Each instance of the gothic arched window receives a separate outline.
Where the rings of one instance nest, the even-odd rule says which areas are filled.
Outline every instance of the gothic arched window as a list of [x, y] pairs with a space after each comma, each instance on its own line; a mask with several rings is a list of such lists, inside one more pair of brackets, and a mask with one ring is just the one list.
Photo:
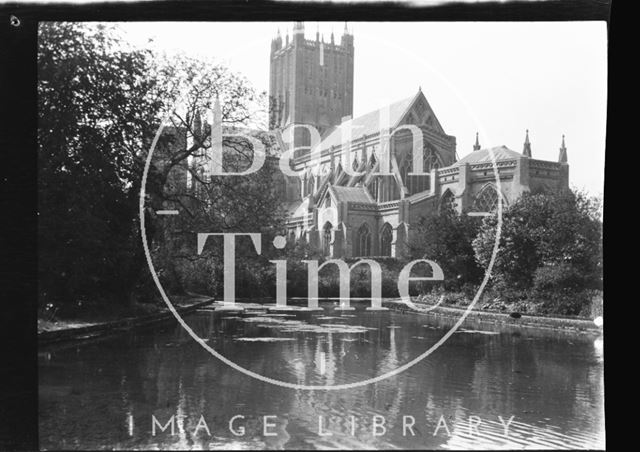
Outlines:
[[393, 237], [392, 229], [389, 223], [385, 223], [382, 229], [381, 234], [381, 240], [380, 255], [385, 256], [391, 256], [392, 243]]
[[440, 215], [450, 215], [456, 213], [456, 206], [457, 206], [454, 194], [449, 190], [447, 190], [440, 200], [439, 211]]
[[499, 195], [495, 186], [493, 185], [486, 185], [476, 197], [473, 204], [473, 210], [477, 212], [491, 212], [497, 208], [499, 200]]
[[359, 229], [357, 233], [355, 252], [355, 256], [370, 256], [371, 252], [371, 234], [368, 226], [365, 222]]
[[306, 187], [306, 191], [305, 195], [310, 195], [313, 193], [314, 189], [314, 177], [313, 175], [309, 175], [306, 181], [307, 186]]
[[430, 189], [430, 171], [435, 168], [439, 168], [440, 164], [437, 156], [437, 152], [433, 149], [427, 149], [423, 159], [423, 165], [422, 174], [416, 175], [408, 175], [413, 171], [413, 156], [410, 152], [405, 158], [401, 170], [402, 179], [410, 194], [418, 193]]
[[409, 187], [409, 178], [408, 174], [410, 171], [411, 166], [412, 162], [412, 158], [411, 154], [410, 154], [405, 157], [402, 166], [400, 170], [402, 180], [404, 184], [408, 189]]
[[331, 223], [327, 222], [324, 227], [323, 230], [323, 238], [322, 242], [323, 250], [323, 255], [326, 256], [330, 256], [330, 246], [332, 233], [331, 229], [332, 229]]
[[303, 197], [307, 195], [308, 194], [307, 191], [308, 186], [307, 182], [308, 180], [308, 176], [305, 172], [302, 177], [302, 187]]
[[433, 169], [438, 168], [440, 167], [440, 163], [436, 152], [437, 151], [431, 150], [425, 155], [424, 160], [424, 170], [425, 172], [429, 172]]

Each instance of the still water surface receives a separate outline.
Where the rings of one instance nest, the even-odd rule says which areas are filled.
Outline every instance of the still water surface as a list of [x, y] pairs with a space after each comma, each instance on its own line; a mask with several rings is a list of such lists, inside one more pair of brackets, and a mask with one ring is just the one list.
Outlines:
[[[176, 324], [85, 343], [46, 347], [39, 352], [40, 406], [40, 443], [42, 449], [133, 449], [231, 449], [254, 448], [318, 449], [337, 448], [471, 448], [484, 449], [507, 448], [604, 448], [604, 395], [602, 338], [496, 327], [487, 324], [467, 323], [429, 357], [398, 376], [360, 388], [335, 391], [286, 389], [256, 380], [233, 369], [214, 358]], [[392, 312], [340, 311], [328, 302], [323, 312], [284, 314], [214, 312], [203, 309], [185, 318], [194, 331], [217, 351], [250, 370], [275, 379], [302, 384], [342, 384], [370, 378], [392, 370], [418, 356], [441, 338], [454, 321]], [[169, 430], [152, 432], [153, 417], [164, 427], [174, 415], [174, 435]]]

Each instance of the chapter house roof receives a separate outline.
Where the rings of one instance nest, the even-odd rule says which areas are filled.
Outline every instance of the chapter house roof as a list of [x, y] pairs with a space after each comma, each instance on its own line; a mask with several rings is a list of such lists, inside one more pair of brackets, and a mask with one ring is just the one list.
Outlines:
[[[489, 149], [481, 149], [483, 150], [474, 151], [455, 163], [454, 166], [466, 163], [472, 164], [479, 163], [492, 162], [492, 158]], [[523, 157], [523, 155], [510, 149], [503, 145], [504, 146], [493, 147], [491, 150], [496, 161], [505, 160], [511, 160]]]

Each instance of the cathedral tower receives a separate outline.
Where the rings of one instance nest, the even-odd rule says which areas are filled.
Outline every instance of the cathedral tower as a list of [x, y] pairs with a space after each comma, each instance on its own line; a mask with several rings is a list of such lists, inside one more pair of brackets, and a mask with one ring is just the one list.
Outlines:
[[[333, 34], [329, 43], [324, 43], [324, 38], [316, 31], [315, 40], [304, 39], [304, 22], [295, 22], [292, 39], [287, 34], [284, 43], [279, 31], [276, 38], [272, 40], [270, 59], [269, 128], [285, 128], [292, 124], [306, 124], [314, 126], [322, 136], [328, 130], [341, 123], [343, 117], [353, 115], [353, 82], [354, 54], [353, 37], [345, 25], [344, 33], [339, 44], [334, 43]], [[300, 127], [296, 132], [296, 146], [304, 146], [309, 144], [309, 135]]]

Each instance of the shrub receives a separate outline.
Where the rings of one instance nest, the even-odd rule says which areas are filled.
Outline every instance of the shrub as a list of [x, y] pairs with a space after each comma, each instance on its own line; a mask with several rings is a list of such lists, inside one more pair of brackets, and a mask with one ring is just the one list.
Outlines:
[[534, 294], [566, 289], [577, 290], [583, 289], [588, 283], [588, 276], [581, 273], [577, 268], [570, 264], [563, 263], [559, 264], [548, 264], [538, 268], [534, 273], [532, 289]]
[[547, 314], [570, 315], [589, 315], [591, 300], [591, 291], [584, 288], [589, 285], [588, 279], [590, 275], [585, 275], [577, 268], [571, 264], [563, 263], [561, 264], [547, 264], [537, 269], [534, 275], [531, 296], [533, 302], [540, 306], [540, 311]]
[[466, 283], [472, 284], [480, 282], [483, 272], [476, 262], [472, 241], [479, 231], [480, 221], [477, 217], [470, 217], [465, 214], [459, 215], [452, 211], [446, 211], [443, 213], [421, 218], [417, 226], [417, 231], [414, 239], [409, 244], [411, 259], [427, 258], [437, 263], [443, 271], [445, 279], [443, 284], [447, 289], [458, 290]]
[[537, 298], [536, 301], [540, 308], [540, 312], [544, 314], [549, 314], [573, 316], [584, 315], [588, 311], [590, 298], [588, 290], [581, 290], [576, 292], [568, 289], [564, 289], [551, 292], [546, 292], [543, 299]]

